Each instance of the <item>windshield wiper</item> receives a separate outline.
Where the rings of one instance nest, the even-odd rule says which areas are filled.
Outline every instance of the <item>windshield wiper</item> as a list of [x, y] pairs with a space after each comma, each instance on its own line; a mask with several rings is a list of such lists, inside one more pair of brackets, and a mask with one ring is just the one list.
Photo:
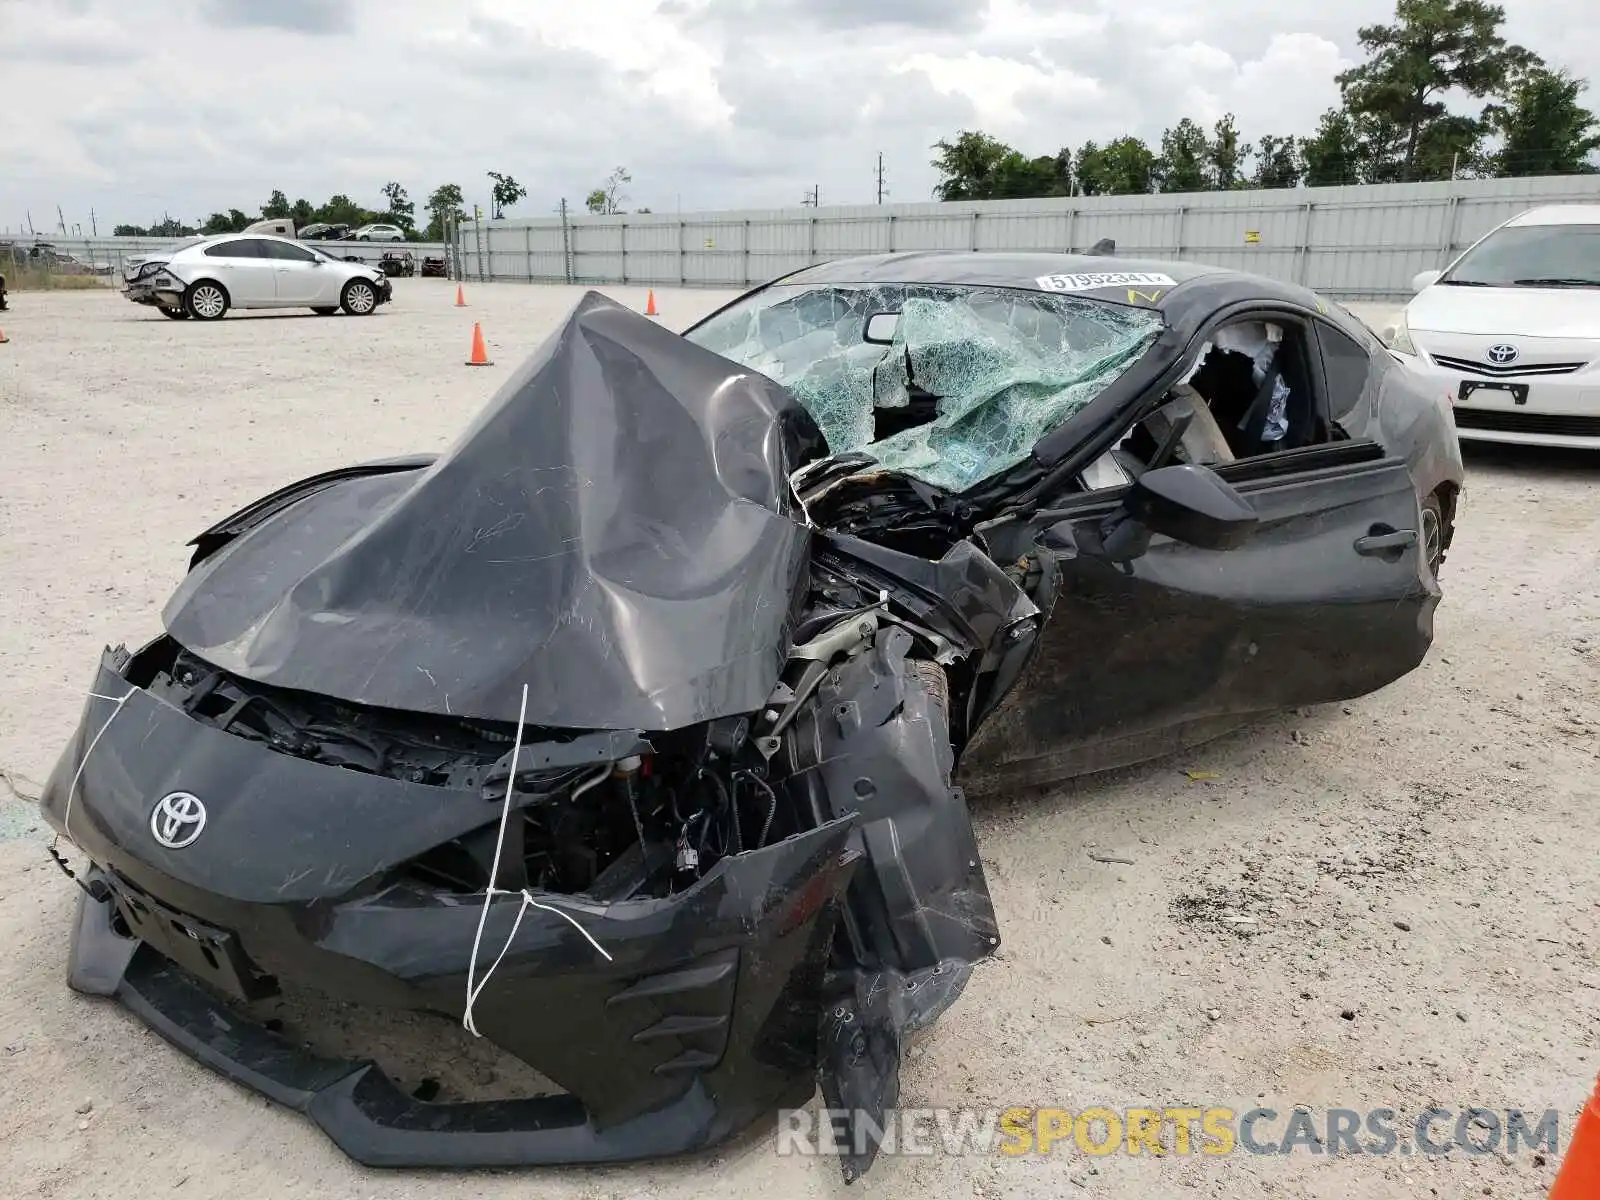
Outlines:
[[1438, 281], [1441, 285], [1469, 287], [1484, 287], [1497, 286], [1486, 282], [1477, 280], [1468, 280], [1451, 278]]
[[1571, 287], [1600, 287], [1600, 280], [1575, 278], [1554, 277], [1552, 278], [1538, 278], [1518, 279], [1513, 282], [1518, 286]]

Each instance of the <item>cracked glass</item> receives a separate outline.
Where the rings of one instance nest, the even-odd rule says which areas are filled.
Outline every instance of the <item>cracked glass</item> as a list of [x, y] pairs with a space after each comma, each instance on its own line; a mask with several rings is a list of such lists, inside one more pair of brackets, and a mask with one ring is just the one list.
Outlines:
[[[832, 453], [863, 452], [881, 465], [949, 491], [962, 491], [1022, 461], [1040, 439], [1086, 405], [1144, 354], [1164, 326], [1157, 312], [1082, 297], [999, 288], [922, 285], [779, 285], [717, 315], [686, 337], [783, 384], [799, 399], [820, 426]], [[893, 322], [873, 321], [874, 342], [866, 340], [871, 317], [895, 313]]]

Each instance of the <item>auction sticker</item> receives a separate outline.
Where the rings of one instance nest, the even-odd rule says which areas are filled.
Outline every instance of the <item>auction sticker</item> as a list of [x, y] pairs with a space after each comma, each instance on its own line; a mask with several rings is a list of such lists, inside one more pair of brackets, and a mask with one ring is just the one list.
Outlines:
[[1143, 272], [1102, 272], [1104, 273], [1057, 274], [1038, 277], [1035, 282], [1040, 289], [1057, 292], [1082, 292], [1114, 287], [1148, 287], [1163, 288], [1176, 286], [1176, 281], [1166, 274]]

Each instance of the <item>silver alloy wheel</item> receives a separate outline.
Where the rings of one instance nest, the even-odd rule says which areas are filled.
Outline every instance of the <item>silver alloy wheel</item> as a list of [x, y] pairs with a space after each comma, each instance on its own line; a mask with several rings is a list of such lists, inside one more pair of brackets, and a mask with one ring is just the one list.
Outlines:
[[190, 303], [195, 313], [204, 319], [216, 319], [224, 313], [226, 306], [226, 299], [220, 288], [215, 285], [204, 284], [197, 287], [191, 295]]
[[376, 293], [372, 286], [364, 281], [353, 281], [346, 289], [345, 304], [350, 312], [357, 315], [364, 315], [371, 312], [376, 305]]
[[1439, 568], [1442, 564], [1442, 526], [1439, 512], [1430, 505], [1422, 508], [1422, 521], [1423, 547], [1431, 573], [1437, 574]]

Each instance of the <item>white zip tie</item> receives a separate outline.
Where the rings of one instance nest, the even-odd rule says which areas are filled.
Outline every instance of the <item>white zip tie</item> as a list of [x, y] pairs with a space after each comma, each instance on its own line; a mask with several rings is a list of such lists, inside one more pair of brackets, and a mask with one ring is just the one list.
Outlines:
[[[476, 1001], [511, 948], [527, 910], [531, 907], [555, 914], [569, 923], [609, 962], [613, 957], [567, 912], [535, 900], [526, 888], [520, 890], [522, 901], [503, 947], [481, 980], [473, 986], [482, 938], [490, 906], [495, 897], [520, 894], [494, 886], [498, 877], [520, 753], [520, 744], [527, 711], [528, 689], [524, 683], [505, 796], [491, 870], [468, 964], [466, 1000], [462, 1022], [464, 1028], [475, 1037], [482, 1037], [475, 1024], [473, 1009]], [[573, 798], [596, 785], [611, 771], [609, 765], [573, 790]]]
[[70, 820], [77, 787], [90, 756], [101, 738], [129, 699], [138, 691], [137, 687], [130, 687], [129, 691], [119, 698], [91, 692], [87, 694], [93, 698], [115, 702], [115, 707], [104, 723], [86, 748], [69, 786], [67, 800], [63, 816], [63, 827], [67, 835], [71, 840]]

